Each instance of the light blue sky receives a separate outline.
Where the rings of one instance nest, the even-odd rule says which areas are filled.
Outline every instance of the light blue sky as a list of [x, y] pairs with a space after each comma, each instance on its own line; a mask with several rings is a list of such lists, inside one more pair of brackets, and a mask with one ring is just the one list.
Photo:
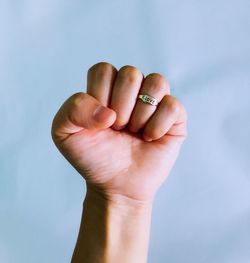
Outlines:
[[86, 70], [93, 64], [100, 61], [108, 61], [118, 68], [126, 64], [137, 66], [145, 75], [151, 72], [159, 72], [169, 79], [173, 93], [186, 105], [189, 115], [189, 136], [171, 175], [161, 189], [156, 200], [152, 224], [149, 263], [250, 263], [250, 66], [250, 4], [248, 0], [175, 1], [157, 0], [98, 1], [30, 0], [18, 1], [0, 0], [0, 117], [0, 263], [63, 263], [69, 262], [77, 235], [85, 189], [83, 180], [63, 158], [54, 146], [50, 137], [50, 127], [53, 116], [64, 100], [74, 93], [86, 89]]

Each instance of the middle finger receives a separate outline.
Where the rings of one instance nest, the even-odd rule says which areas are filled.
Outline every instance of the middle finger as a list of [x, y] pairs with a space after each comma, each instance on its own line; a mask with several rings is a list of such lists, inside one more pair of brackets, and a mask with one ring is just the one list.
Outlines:
[[117, 75], [112, 92], [110, 108], [116, 111], [117, 117], [115, 122], [112, 127], [113, 128], [118, 130], [124, 128], [129, 121], [133, 109], [136, 102], [137, 96], [141, 86], [142, 81], [144, 77], [142, 73], [135, 67], [131, 66], [124, 66], [118, 71]]

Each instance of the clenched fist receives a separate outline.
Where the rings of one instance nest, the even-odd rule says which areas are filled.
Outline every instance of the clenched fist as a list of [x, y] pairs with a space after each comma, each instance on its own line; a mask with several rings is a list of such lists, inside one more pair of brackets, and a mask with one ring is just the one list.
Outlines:
[[[86, 180], [87, 186], [109, 198], [120, 196], [132, 200], [146, 201], [153, 199], [157, 190], [169, 173], [177, 157], [180, 147], [186, 136], [186, 126], [187, 116], [183, 105], [174, 97], [170, 95], [170, 88], [166, 79], [161, 74], [153, 73], [145, 77], [138, 69], [132, 66], [125, 66], [117, 70], [113, 65], [103, 62], [94, 65], [88, 70], [87, 81], [87, 92], [74, 94], [60, 108], [53, 121], [52, 128], [52, 137], [57, 147], [65, 157]], [[138, 94], [145, 94], [153, 97], [159, 102], [157, 107], [138, 98]]]

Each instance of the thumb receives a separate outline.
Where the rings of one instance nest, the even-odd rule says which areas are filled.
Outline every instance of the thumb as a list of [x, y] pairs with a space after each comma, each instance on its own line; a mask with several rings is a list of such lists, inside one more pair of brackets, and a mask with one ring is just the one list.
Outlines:
[[104, 106], [96, 99], [90, 95], [86, 93], [76, 93], [67, 100], [63, 104], [55, 116], [52, 125], [52, 129], [51, 131], [53, 140], [62, 140], [75, 133], [85, 129], [95, 130], [99, 130], [107, 128], [113, 125], [116, 119], [116, 115], [115, 111]]

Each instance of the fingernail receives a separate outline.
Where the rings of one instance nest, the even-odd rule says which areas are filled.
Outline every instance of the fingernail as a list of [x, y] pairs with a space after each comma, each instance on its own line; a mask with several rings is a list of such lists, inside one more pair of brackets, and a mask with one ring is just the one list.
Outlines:
[[152, 140], [153, 139], [146, 135], [143, 135], [143, 137], [146, 141], [151, 142]]
[[113, 125], [112, 128], [116, 130], [120, 130], [125, 128], [126, 127], [126, 123], [125, 125], [119, 126]]
[[110, 114], [110, 110], [107, 108], [101, 105], [99, 105], [93, 113], [93, 118], [98, 122], [100, 122], [105, 121]]

